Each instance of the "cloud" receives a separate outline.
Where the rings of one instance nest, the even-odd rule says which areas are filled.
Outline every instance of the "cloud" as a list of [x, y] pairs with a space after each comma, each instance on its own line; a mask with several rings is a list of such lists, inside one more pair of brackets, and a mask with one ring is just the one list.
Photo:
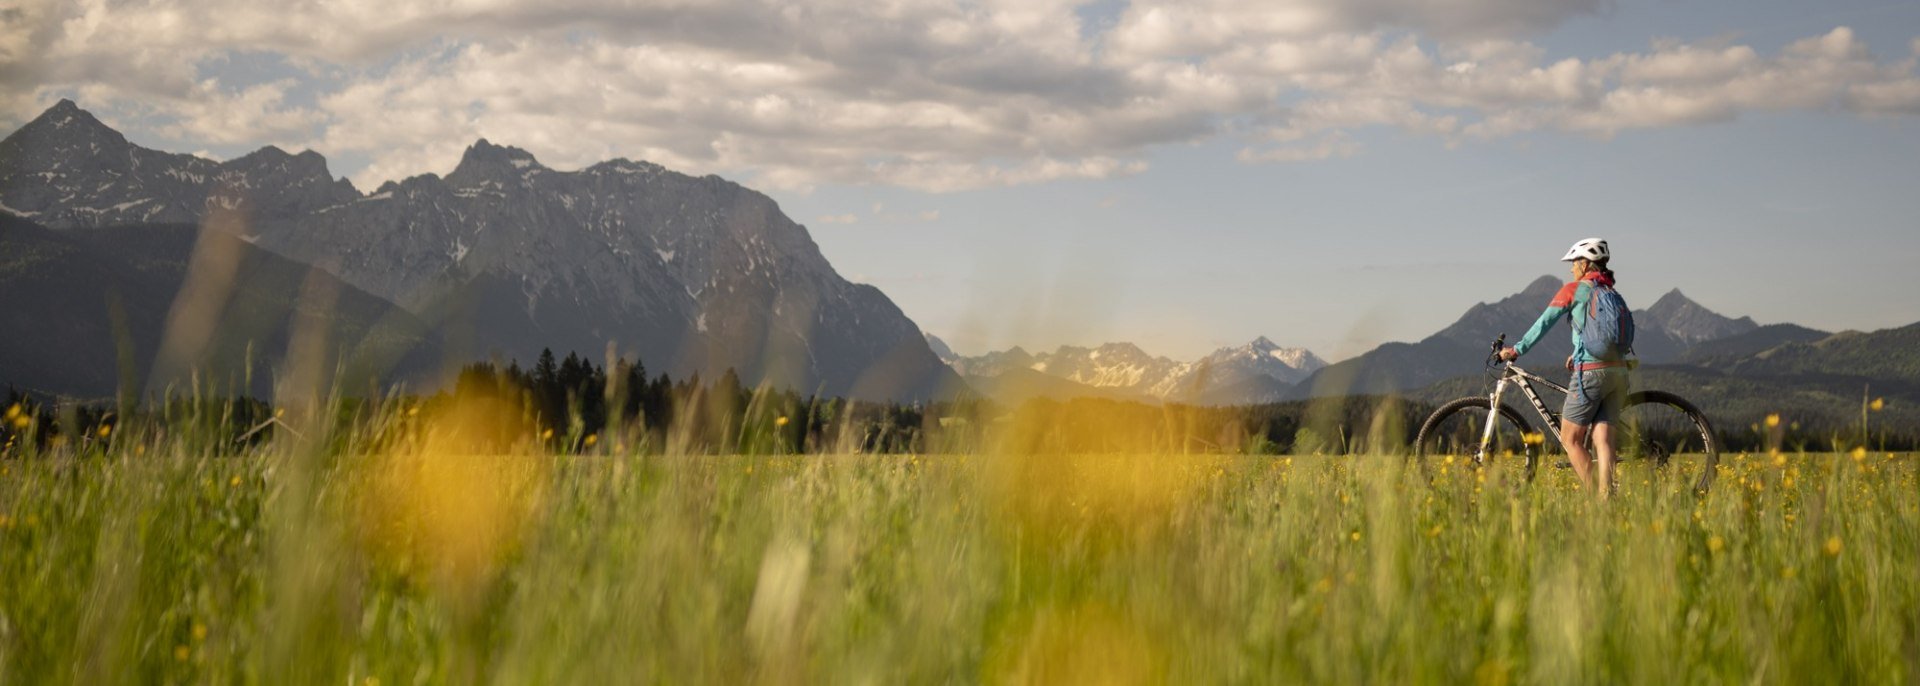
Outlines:
[[[349, 174], [359, 186], [452, 168], [468, 143], [481, 137], [522, 146], [557, 168], [575, 168], [613, 157], [644, 159], [692, 173], [721, 173], [758, 186], [804, 190], [820, 184], [875, 184], [943, 191], [1139, 174], [1155, 147], [1222, 139], [1240, 141], [1242, 162], [1297, 162], [1359, 155], [1355, 133], [1380, 126], [1463, 145], [1537, 130], [1611, 137], [1625, 130], [1724, 122], [1754, 111], [1805, 110], [1896, 116], [1920, 114], [1919, 57], [1881, 62], [1845, 27], [1767, 53], [1725, 42], [1659, 41], [1642, 50], [1595, 57], [1551, 59], [1528, 39], [1576, 17], [1610, 12], [1606, 0], [1135, 0], [1110, 21], [1084, 24], [1078, 2], [1063, 0], [824, 0], [554, 1], [537, 6], [493, 0], [299, 0], [267, 4], [229, 0], [121, 3], [104, 0], [0, 0], [0, 115], [20, 122], [64, 94], [116, 122], [198, 148], [274, 142], [368, 161]], [[273, 59], [298, 73], [247, 80], [219, 67]]]
[[218, 80], [208, 80], [195, 85], [196, 96], [170, 102], [163, 106], [171, 121], [157, 130], [170, 138], [217, 144], [231, 144], [309, 140], [323, 120], [322, 114], [307, 108], [290, 106], [285, 102], [287, 89], [293, 86], [293, 81], [285, 80], [230, 90], [222, 88]]
[[1360, 151], [1359, 143], [1351, 142], [1343, 132], [1335, 131], [1317, 137], [1307, 143], [1287, 144], [1263, 149], [1249, 148], [1242, 149], [1237, 156], [1241, 162], [1298, 162], [1350, 157]]
[[1527, 35], [1555, 27], [1571, 17], [1601, 13], [1611, 5], [1603, 0], [1328, 0], [1143, 0], [1132, 3], [1108, 41], [1113, 48], [1131, 55], [1153, 57], [1211, 57], [1243, 46], [1282, 43], [1335, 34], [1361, 34], [1397, 28], [1451, 42]]
[[[875, 203], [866, 219], [881, 224], [921, 224], [937, 222], [941, 214], [939, 210], [926, 210], [915, 212], [886, 212], [883, 204]], [[816, 218], [816, 222], [825, 225], [848, 225], [860, 223], [863, 219], [855, 213], [844, 213], [836, 215], [823, 215]]]
[[1861, 84], [1850, 87], [1847, 92], [1847, 104], [1849, 108], [1863, 113], [1878, 114], [1920, 115], [1920, 78], [1907, 78], [1877, 83]]

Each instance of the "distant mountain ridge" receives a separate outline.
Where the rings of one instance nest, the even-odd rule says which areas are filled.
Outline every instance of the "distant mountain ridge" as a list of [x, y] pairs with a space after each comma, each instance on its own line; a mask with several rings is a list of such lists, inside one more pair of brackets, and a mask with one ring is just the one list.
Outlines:
[[1728, 318], [1713, 312], [1686, 297], [1677, 288], [1668, 292], [1645, 310], [1636, 314], [1637, 326], [1659, 329], [1684, 345], [1692, 345], [1708, 341], [1722, 339], [1750, 332], [1760, 327], [1750, 317]]
[[141, 148], [66, 99], [0, 142], [0, 211], [57, 231], [136, 224], [204, 225], [232, 233], [270, 252], [325, 270], [357, 288], [399, 305], [477, 356], [492, 352], [529, 361], [543, 348], [578, 351], [596, 360], [606, 348], [678, 376], [735, 369], [745, 381], [875, 400], [942, 398], [961, 386], [959, 377], [936, 357], [915, 325], [880, 290], [840, 278], [803, 227], [787, 218], [770, 198], [715, 176], [690, 177], [653, 164], [617, 159], [572, 172], [548, 169], [524, 150], [479, 140], [445, 178], [430, 174], [387, 183], [368, 195], [329, 175], [324, 158], [310, 151], [292, 155], [271, 146], [225, 163]]
[[[225, 233], [200, 231], [192, 225], [144, 225], [52, 231], [13, 216], [0, 221], [0, 292], [7, 295], [0, 322], [0, 383], [26, 391], [94, 398], [141, 394], [200, 383], [214, 389], [271, 398], [277, 371], [286, 371], [270, 351], [288, 349], [301, 327], [309, 327], [312, 369], [354, 388], [376, 381], [418, 381], [433, 372], [440, 343], [424, 323], [392, 304]], [[203, 278], [216, 274], [231, 281], [231, 288], [191, 293], [196, 259]]]
[[324, 159], [309, 150], [293, 156], [273, 146], [224, 162], [139, 147], [69, 100], [63, 100], [0, 142], [0, 210], [54, 229], [142, 224], [196, 225], [212, 210], [240, 210], [281, 219], [345, 202], [360, 196], [349, 181], [330, 177]]
[[1845, 331], [1810, 342], [1790, 340], [1743, 358], [1716, 360], [1716, 367], [1733, 374], [1776, 376], [1795, 375], [1821, 375], [1920, 384], [1920, 322], [1906, 326], [1869, 332]]
[[[1503, 334], [1511, 347], [1526, 333], [1564, 282], [1552, 276], [1541, 276], [1515, 294], [1493, 302], [1483, 302], [1470, 307], [1457, 321], [1431, 336], [1414, 343], [1387, 343], [1359, 356], [1328, 366], [1298, 386], [1297, 398], [1353, 394], [1385, 394], [1418, 389], [1451, 378], [1481, 373], [1490, 343]], [[1675, 289], [1657, 300], [1652, 308], [1634, 310], [1636, 327], [1635, 352], [1641, 363], [1660, 364], [1678, 361], [1690, 345], [1750, 331], [1758, 327], [1750, 318], [1725, 318], [1691, 300]], [[1537, 371], [1556, 371], [1573, 351], [1569, 323], [1561, 322], [1532, 349], [1521, 363]], [[1631, 304], [1633, 296], [1630, 283], [1621, 287]]]
[[[946, 353], [941, 357], [968, 379], [991, 377], [1014, 369], [1038, 371], [1095, 388], [1122, 389], [1161, 400], [1206, 404], [1245, 404], [1320, 397], [1410, 392], [1461, 377], [1481, 375], [1489, 343], [1504, 333], [1509, 346], [1523, 336], [1565, 281], [1542, 275], [1511, 296], [1470, 306], [1454, 323], [1417, 342], [1389, 342], [1353, 358], [1329, 365], [1305, 350], [1281, 348], [1264, 337], [1240, 348], [1223, 348], [1192, 364], [1151, 357], [1130, 344], [1109, 344], [1094, 348], [1064, 346], [1054, 353], [1031, 354], [1020, 348], [969, 357]], [[1733, 355], [1736, 360], [1788, 342], [1808, 343], [1827, 337], [1826, 333], [1789, 325], [1760, 326], [1748, 317], [1732, 318], [1717, 314], [1674, 289], [1656, 300], [1652, 306], [1635, 311], [1637, 356], [1646, 364], [1670, 364], [1707, 357]], [[1572, 353], [1571, 331], [1564, 322], [1541, 340], [1523, 362], [1531, 369], [1556, 374], [1561, 360]], [[935, 348], [948, 349], [934, 338]]]
[[1074, 382], [1084, 387], [1116, 391], [1142, 398], [1210, 404], [1243, 404], [1278, 400], [1293, 384], [1327, 364], [1307, 349], [1282, 347], [1263, 336], [1243, 346], [1220, 348], [1194, 362], [1180, 362], [1164, 356], [1152, 356], [1130, 342], [1111, 342], [1096, 347], [1062, 346], [1050, 353], [1032, 354], [1019, 347], [969, 357], [958, 355], [936, 337], [928, 335], [932, 348], [945, 351], [941, 358], [965, 378], [972, 380], [990, 379], [1015, 372], [1035, 372]]
[[1774, 324], [1759, 327], [1750, 331], [1717, 339], [1703, 341], [1688, 348], [1682, 359], [1684, 363], [1710, 367], [1717, 367], [1759, 354], [1773, 348], [1791, 343], [1814, 343], [1834, 334], [1792, 324]]

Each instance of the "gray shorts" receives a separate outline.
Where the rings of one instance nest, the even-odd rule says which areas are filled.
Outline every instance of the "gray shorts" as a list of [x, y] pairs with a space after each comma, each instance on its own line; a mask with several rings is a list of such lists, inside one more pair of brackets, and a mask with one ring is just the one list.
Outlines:
[[1625, 401], [1630, 391], [1629, 369], [1622, 367], [1608, 367], [1576, 373], [1571, 380], [1562, 413], [1562, 421], [1582, 426], [1589, 426], [1596, 423], [1614, 423], [1621, 417]]

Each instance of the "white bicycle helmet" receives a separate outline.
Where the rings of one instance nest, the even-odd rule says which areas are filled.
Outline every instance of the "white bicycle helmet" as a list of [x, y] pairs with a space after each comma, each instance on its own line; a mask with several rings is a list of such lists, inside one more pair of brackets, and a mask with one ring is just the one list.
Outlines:
[[1610, 251], [1606, 240], [1599, 238], [1586, 238], [1575, 243], [1568, 251], [1561, 261], [1572, 261], [1583, 258], [1595, 262], [1604, 261], [1610, 259]]

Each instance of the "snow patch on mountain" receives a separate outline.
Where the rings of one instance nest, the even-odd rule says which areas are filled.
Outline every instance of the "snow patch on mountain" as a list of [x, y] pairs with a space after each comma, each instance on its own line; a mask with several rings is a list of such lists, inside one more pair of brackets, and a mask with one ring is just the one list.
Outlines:
[[1219, 349], [1191, 363], [1149, 354], [1132, 343], [1116, 342], [1094, 347], [1062, 346], [1052, 352], [1033, 355], [1018, 347], [1004, 351], [969, 357], [950, 353], [940, 357], [963, 376], [977, 378], [996, 377], [1017, 369], [1028, 369], [1093, 387], [1121, 390], [1136, 394], [1177, 401], [1210, 396], [1208, 392], [1236, 386], [1257, 387], [1293, 384], [1326, 365], [1325, 361], [1304, 348], [1284, 348], [1263, 336], [1246, 345]]
[[804, 227], [790, 220], [770, 197], [716, 176], [689, 176], [649, 163], [614, 160], [567, 173], [547, 169], [525, 150], [478, 140], [446, 176], [426, 174], [384, 184], [369, 196], [329, 174], [323, 157], [308, 150], [294, 156], [271, 146], [225, 162], [138, 147], [67, 100], [0, 141], [0, 206], [53, 230], [148, 224], [198, 225], [217, 211], [239, 211], [260, 247], [300, 262], [322, 266], [349, 284], [418, 313], [456, 308], [480, 346], [526, 361], [546, 347], [597, 355], [611, 345], [663, 372], [717, 374], [732, 368], [747, 381], [866, 399], [929, 399], [957, 391], [959, 379], [928, 350], [918, 328], [878, 288], [849, 282], [832, 268]]

